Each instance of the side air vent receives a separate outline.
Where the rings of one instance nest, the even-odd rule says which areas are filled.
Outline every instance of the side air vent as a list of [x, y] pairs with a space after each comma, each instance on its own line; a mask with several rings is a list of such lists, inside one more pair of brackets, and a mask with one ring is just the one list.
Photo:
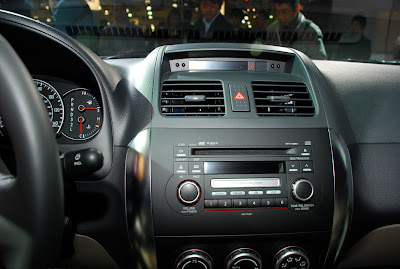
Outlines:
[[222, 83], [217, 81], [167, 81], [163, 83], [161, 101], [161, 111], [163, 115], [168, 116], [221, 116], [225, 115], [225, 110], [224, 97]]
[[254, 81], [252, 85], [256, 106], [258, 116], [280, 116], [303, 117], [312, 117], [315, 113], [315, 107], [305, 84], [292, 82], [274, 82]]

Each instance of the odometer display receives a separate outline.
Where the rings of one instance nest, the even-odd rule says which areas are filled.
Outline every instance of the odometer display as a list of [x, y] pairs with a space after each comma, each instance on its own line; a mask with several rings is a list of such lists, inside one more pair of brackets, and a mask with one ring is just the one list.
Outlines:
[[52, 128], [53, 128], [56, 134], [59, 133], [64, 121], [64, 107], [63, 102], [60, 95], [56, 89], [48, 83], [34, 78], [34, 82], [40, 94], [48, 112], [48, 113]]

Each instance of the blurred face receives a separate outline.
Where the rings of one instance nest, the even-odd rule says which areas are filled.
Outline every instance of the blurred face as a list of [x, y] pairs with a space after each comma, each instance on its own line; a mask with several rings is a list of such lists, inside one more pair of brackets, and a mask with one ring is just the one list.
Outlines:
[[359, 34], [363, 32], [363, 28], [360, 22], [358, 21], [353, 21], [352, 24], [352, 32], [356, 34]]
[[281, 25], [286, 26], [290, 25], [290, 24], [296, 20], [298, 14], [298, 10], [293, 10], [291, 6], [287, 3], [283, 3], [281, 4], [275, 4], [275, 12], [277, 20], [279, 21]]
[[207, 21], [211, 21], [212, 17], [213, 18], [219, 13], [220, 7], [217, 3], [212, 2], [208, 0], [202, 0], [200, 4], [200, 6], [201, 12], [203, 16]]

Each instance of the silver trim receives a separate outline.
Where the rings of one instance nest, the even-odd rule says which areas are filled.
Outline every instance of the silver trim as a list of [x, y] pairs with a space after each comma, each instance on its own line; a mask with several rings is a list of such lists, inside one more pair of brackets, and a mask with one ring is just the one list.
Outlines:
[[254, 187], [260, 188], [279, 187], [281, 186], [281, 182], [279, 178], [241, 178], [237, 179], [212, 179], [211, 182], [211, 187], [214, 188], [256, 188]]

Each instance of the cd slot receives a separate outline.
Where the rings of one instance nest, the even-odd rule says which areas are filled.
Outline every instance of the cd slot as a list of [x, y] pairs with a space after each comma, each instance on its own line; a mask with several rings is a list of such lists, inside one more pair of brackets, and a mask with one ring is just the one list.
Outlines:
[[274, 147], [272, 148], [191, 148], [191, 155], [194, 156], [298, 156], [298, 147]]
[[285, 162], [275, 161], [264, 161], [250, 162], [246, 162], [240, 161], [242, 162], [231, 161], [233, 162], [204, 162], [204, 174], [274, 174], [285, 173]]

